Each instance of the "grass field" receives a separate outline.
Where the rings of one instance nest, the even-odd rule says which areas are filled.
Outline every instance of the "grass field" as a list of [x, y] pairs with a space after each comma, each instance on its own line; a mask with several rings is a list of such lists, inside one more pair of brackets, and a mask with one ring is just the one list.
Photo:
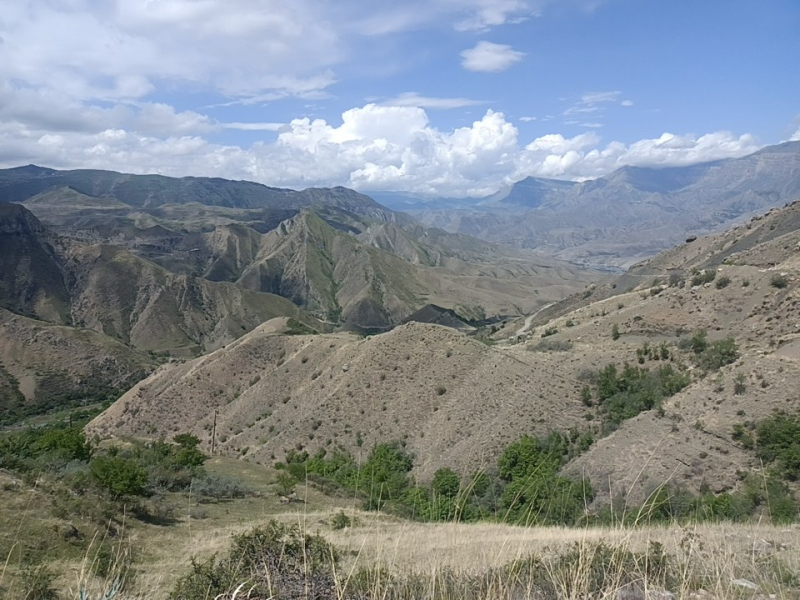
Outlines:
[[[417, 523], [355, 508], [356, 503], [346, 498], [330, 498], [307, 486], [297, 486], [295, 502], [282, 504], [275, 491], [275, 470], [232, 459], [213, 458], [206, 466], [210, 472], [223, 472], [244, 481], [254, 494], [242, 499], [199, 505], [188, 495], [170, 495], [172, 520], [166, 525], [149, 524], [128, 518], [113, 539], [112, 563], [124, 564], [133, 576], [113, 600], [166, 599], [180, 577], [189, 571], [192, 559], [203, 561], [216, 554], [225, 555], [233, 535], [243, 533], [274, 519], [325, 538], [341, 551], [336, 573], [336, 598], [355, 597], [377, 599], [424, 597], [434, 599], [489, 598], [669, 598], [666, 589], [677, 598], [800, 598], [800, 529], [796, 526], [725, 524], [689, 526], [597, 527], [588, 528], [520, 527], [499, 524]], [[13, 491], [7, 481], [0, 489], [2, 538], [10, 558], [9, 546], [36, 538], [47, 541], [64, 523], [48, 515], [46, 497], [35, 486], [23, 492]], [[96, 561], [103, 559], [97, 549], [110, 540], [100, 527], [86, 549], [65, 550], [49, 562], [59, 598], [78, 600], [82, 588], [88, 600], [100, 599], [111, 584], [114, 566], [103, 577], [92, 575]], [[13, 560], [0, 565], [0, 588], [9, 600], [26, 598]], [[663, 554], [670, 568], [654, 572], [651, 563]], [[348, 517], [351, 525], [336, 530], [333, 519], [342, 513]], [[348, 582], [360, 579], [359, 596], [349, 592]], [[624, 596], [632, 585], [646, 596]], [[542, 580], [546, 580], [548, 593], [542, 596]], [[508, 569], [513, 564], [528, 566], [521, 570]], [[364, 573], [374, 573], [364, 587]], [[597, 576], [598, 565], [604, 572], [599, 584]]]

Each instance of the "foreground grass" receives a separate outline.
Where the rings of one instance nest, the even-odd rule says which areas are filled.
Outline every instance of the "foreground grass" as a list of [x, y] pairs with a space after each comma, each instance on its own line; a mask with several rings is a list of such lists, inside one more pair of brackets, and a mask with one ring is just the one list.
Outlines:
[[[274, 469], [232, 459], [214, 458], [205, 465], [209, 471], [223, 473], [243, 481], [255, 493], [243, 499], [198, 505], [189, 494], [169, 495], [173, 516], [169, 523], [160, 525], [128, 519], [113, 535], [99, 526], [83, 545], [50, 541], [66, 523], [48, 514], [48, 498], [34, 486], [21, 490], [0, 488], [0, 535], [9, 549], [32, 543], [57, 546], [47, 558], [59, 599], [78, 599], [83, 588], [87, 600], [99, 598], [113, 586], [116, 574], [126, 574], [126, 586], [111, 597], [115, 600], [167, 599], [180, 578], [190, 571], [193, 559], [200, 563], [227, 553], [233, 537], [275, 520], [310, 535], [320, 535], [339, 550], [331, 591], [334, 599], [356, 598], [388, 600], [392, 598], [428, 598], [440, 600], [543, 598], [669, 598], [655, 594], [667, 589], [677, 598], [800, 598], [800, 531], [797, 527], [750, 524], [706, 524], [683, 528], [676, 525], [584, 528], [524, 527], [490, 523], [415, 523], [374, 512], [361, 512], [350, 498], [331, 498], [304, 486], [297, 486], [297, 500], [286, 505], [276, 496]], [[0, 598], [24, 599], [27, 592], [16, 564], [0, 562]], [[114, 550], [106, 573], [97, 577], [96, 562], [107, 559], [97, 549], [108, 543]], [[334, 528], [335, 517], [346, 514], [350, 526]], [[659, 556], [664, 556], [669, 569], [652, 569]], [[237, 600], [246, 599], [247, 585], [237, 594]], [[233, 589], [219, 600], [233, 599]], [[635, 595], [650, 589], [650, 596]], [[598, 581], [598, 564], [604, 574]]]

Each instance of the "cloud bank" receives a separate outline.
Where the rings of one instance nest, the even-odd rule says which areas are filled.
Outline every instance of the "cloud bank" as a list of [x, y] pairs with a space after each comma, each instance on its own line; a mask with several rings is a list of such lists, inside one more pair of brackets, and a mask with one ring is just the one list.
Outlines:
[[[25, 105], [25, 98], [0, 88], [14, 102], [0, 104], [0, 165], [8, 167], [33, 162], [57, 168], [98, 168], [140, 173], [158, 173], [175, 176], [202, 175], [249, 179], [277, 186], [296, 187], [344, 185], [363, 191], [391, 190], [450, 196], [481, 196], [493, 193], [500, 187], [529, 176], [579, 180], [602, 176], [624, 165], [653, 166], [676, 166], [745, 155], [761, 147], [752, 136], [721, 131], [702, 135], [676, 135], [669, 133], [627, 144], [616, 141], [605, 142], [593, 131], [569, 138], [557, 133], [541, 136], [526, 144], [520, 141], [518, 129], [500, 112], [488, 110], [470, 125], [445, 132], [432, 126], [423, 107], [369, 104], [343, 112], [339, 125], [321, 119], [297, 118], [284, 125], [272, 123], [257, 124], [252, 129], [277, 132], [276, 139], [243, 146], [210, 142], [210, 134], [225, 128], [251, 128], [240, 123], [217, 123], [195, 112], [177, 112], [167, 105], [144, 103], [123, 108], [104, 109], [95, 107], [78, 119], [69, 105], [59, 108], [59, 98], [51, 98], [46, 106]], [[13, 116], [27, 107], [30, 113], [25, 122]]]

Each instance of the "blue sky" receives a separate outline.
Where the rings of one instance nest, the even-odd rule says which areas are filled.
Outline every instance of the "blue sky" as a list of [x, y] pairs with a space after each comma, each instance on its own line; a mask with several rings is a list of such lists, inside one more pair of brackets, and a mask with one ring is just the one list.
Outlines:
[[20, 0], [5, 8], [0, 20], [0, 166], [34, 163], [61, 168], [89, 167], [173, 175], [214, 175], [289, 187], [345, 185], [367, 192], [382, 190], [479, 197], [530, 175], [577, 180], [601, 176], [623, 165], [669, 166], [743, 155], [769, 144], [800, 138], [800, 42], [800, 4], [795, 0], [423, 0], [337, 0]]

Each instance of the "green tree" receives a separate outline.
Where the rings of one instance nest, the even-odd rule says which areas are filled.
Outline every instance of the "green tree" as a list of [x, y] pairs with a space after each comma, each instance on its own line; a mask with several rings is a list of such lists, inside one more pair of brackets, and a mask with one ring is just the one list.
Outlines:
[[48, 430], [41, 434], [33, 444], [33, 450], [36, 455], [49, 454], [68, 460], [76, 460], [87, 461], [91, 458], [92, 450], [90, 445], [86, 440], [85, 436], [82, 430], [75, 428], [69, 428], [65, 429], [54, 429]]
[[147, 473], [145, 469], [133, 460], [117, 456], [100, 456], [93, 459], [90, 465], [90, 473], [100, 486], [112, 494], [114, 498], [130, 495], [144, 495], [147, 478]]
[[435, 472], [431, 485], [431, 488], [434, 493], [448, 498], [452, 498], [458, 495], [460, 487], [460, 478], [454, 471], [448, 468], [441, 468]]

